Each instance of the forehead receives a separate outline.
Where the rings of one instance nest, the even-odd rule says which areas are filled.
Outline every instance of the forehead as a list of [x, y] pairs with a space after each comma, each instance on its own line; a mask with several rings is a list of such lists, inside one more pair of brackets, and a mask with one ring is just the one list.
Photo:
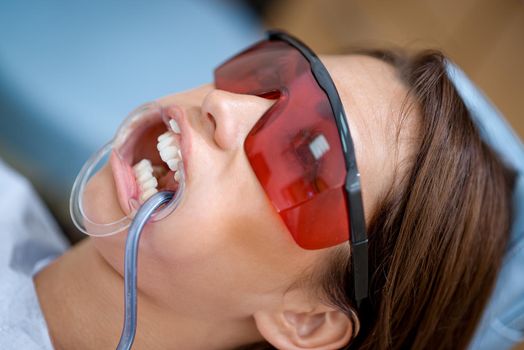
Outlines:
[[355, 146], [357, 162], [361, 175], [363, 198], [367, 220], [387, 190], [394, 184], [395, 180], [402, 171], [399, 167], [400, 163], [412, 154], [414, 148], [411, 140], [416, 132], [415, 117], [406, 114], [415, 114], [417, 110], [410, 108], [404, 108], [408, 91], [406, 87], [400, 80], [394, 67], [378, 59], [362, 55], [320, 56], [331, 76], [342, 100]]
[[351, 124], [359, 124], [355, 126], [360, 129], [374, 129], [378, 126], [387, 122], [394, 121], [394, 116], [391, 112], [398, 112], [408, 91], [397, 75], [396, 69], [388, 63], [372, 57], [361, 55], [338, 55], [336, 56], [321, 56], [321, 60], [325, 65], [334, 81]]

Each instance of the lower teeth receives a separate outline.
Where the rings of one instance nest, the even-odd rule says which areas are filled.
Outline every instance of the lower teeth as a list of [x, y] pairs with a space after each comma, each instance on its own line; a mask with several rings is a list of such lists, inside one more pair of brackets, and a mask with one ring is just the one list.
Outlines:
[[[147, 159], [143, 159], [133, 167], [135, 180], [138, 185], [140, 204], [144, 202], [156, 192], [157, 194], [160, 180], [170, 172], [164, 166], [158, 165], [151, 165], [151, 161]], [[183, 176], [181, 164], [178, 164], [172, 175], [176, 183], [180, 182]]]

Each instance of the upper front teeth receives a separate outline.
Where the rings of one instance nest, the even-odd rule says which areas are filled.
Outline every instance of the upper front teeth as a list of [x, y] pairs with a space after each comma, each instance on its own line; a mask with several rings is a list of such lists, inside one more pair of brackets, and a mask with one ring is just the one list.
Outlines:
[[181, 133], [180, 128], [178, 124], [175, 119], [170, 119], [169, 124], [173, 132], [177, 133], [175, 134], [179, 134]]
[[168, 131], [158, 137], [158, 141], [157, 148], [159, 151], [161, 159], [167, 164], [170, 170], [175, 171], [175, 175], [181, 169], [182, 163], [182, 155], [174, 135], [172, 131]]

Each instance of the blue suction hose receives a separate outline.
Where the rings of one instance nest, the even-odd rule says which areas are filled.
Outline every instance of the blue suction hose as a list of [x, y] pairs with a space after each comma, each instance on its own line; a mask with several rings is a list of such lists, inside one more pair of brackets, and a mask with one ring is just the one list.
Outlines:
[[124, 317], [124, 324], [117, 350], [127, 350], [131, 349], [136, 333], [137, 319], [137, 261], [139, 241], [142, 231], [145, 225], [158, 208], [172, 200], [174, 196], [174, 192], [164, 191], [155, 194], [148, 199], [138, 210], [130, 226], [127, 237], [125, 250], [124, 273], [125, 312]]

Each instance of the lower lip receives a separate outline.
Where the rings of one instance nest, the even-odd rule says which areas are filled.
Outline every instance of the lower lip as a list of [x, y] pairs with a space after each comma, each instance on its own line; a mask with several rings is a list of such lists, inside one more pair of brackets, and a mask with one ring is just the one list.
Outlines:
[[118, 200], [121, 207], [125, 214], [128, 215], [131, 213], [130, 200], [132, 198], [137, 198], [138, 190], [133, 172], [130, 166], [124, 162], [116, 152], [112, 150], [110, 158], [110, 163], [117, 192]]

